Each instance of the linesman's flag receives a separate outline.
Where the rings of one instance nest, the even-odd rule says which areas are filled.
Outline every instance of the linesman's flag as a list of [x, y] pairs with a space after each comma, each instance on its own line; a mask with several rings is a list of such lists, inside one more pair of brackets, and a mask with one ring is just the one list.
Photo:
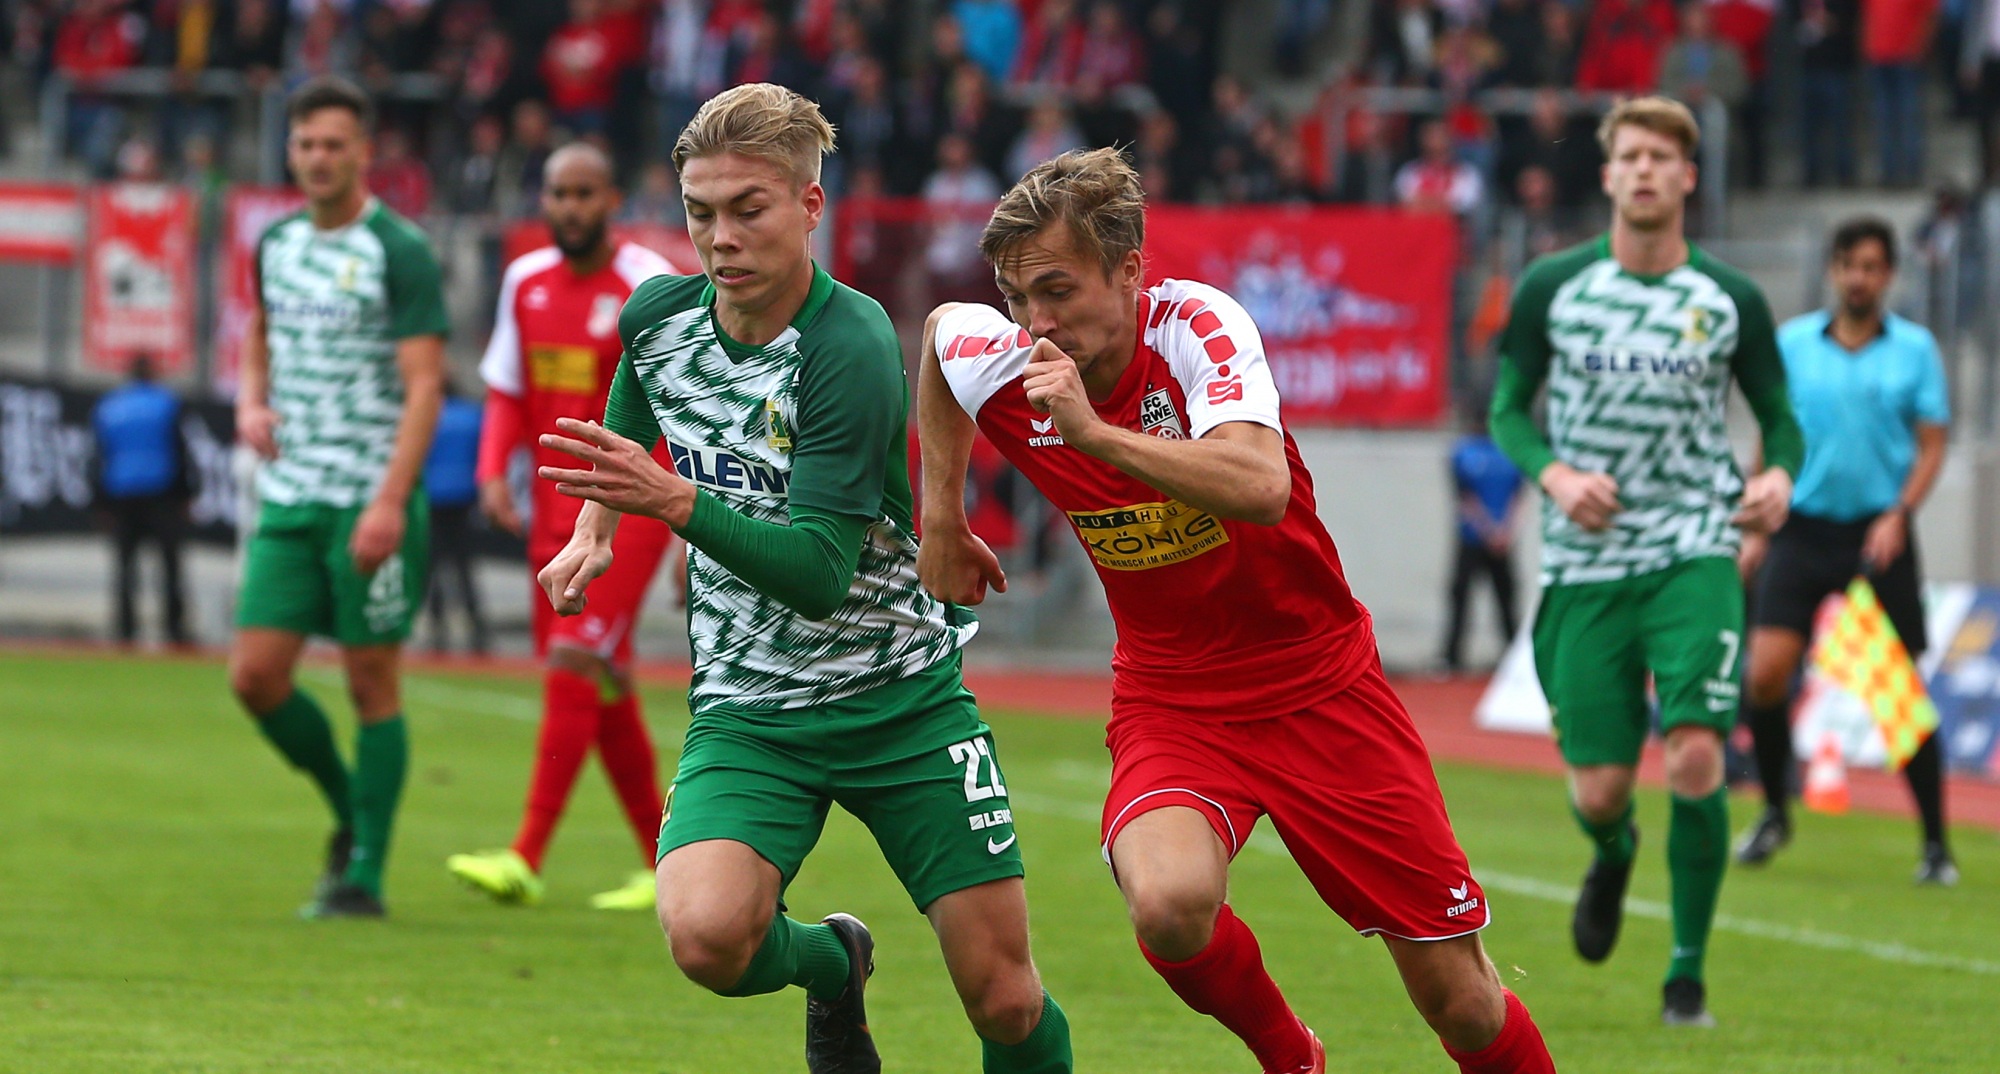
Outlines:
[[1840, 687], [1864, 702], [1883, 736], [1891, 770], [1900, 770], [1939, 725], [1938, 711], [1926, 691], [1908, 651], [1888, 619], [1870, 582], [1857, 576], [1847, 589], [1845, 602], [1830, 628], [1822, 631], [1812, 654], [1813, 665]]

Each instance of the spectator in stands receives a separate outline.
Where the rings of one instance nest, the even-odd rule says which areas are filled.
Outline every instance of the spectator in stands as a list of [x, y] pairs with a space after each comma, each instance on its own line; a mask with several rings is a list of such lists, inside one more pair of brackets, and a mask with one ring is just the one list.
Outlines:
[[1539, 85], [1569, 87], [1575, 84], [1582, 46], [1582, 36], [1579, 30], [1577, 12], [1563, 0], [1541, 0], [1542, 50], [1537, 66]]
[[1091, 6], [1078, 62], [1077, 93], [1081, 103], [1092, 105], [1144, 83], [1146, 78], [1146, 56], [1144, 43], [1127, 22], [1124, 9], [1117, 0], [1099, 0]]
[[966, 49], [970, 57], [984, 72], [990, 83], [999, 84], [1006, 82], [1014, 71], [1023, 30], [1020, 12], [1014, 0], [952, 0], [951, 11], [962, 31]]
[[1083, 21], [1078, 14], [1076, 0], [1041, 0], [1033, 16], [1028, 20], [1010, 80], [1012, 88], [1018, 90], [1067, 91], [1076, 84], [1085, 36]]
[[1395, 183], [1398, 202], [1408, 209], [1423, 212], [1447, 212], [1463, 219], [1477, 208], [1484, 188], [1478, 172], [1455, 155], [1450, 128], [1441, 120], [1428, 120], [1423, 125], [1419, 134], [1420, 155], [1398, 170]]
[[661, 144], [671, 146], [701, 103], [722, 88], [724, 40], [710, 29], [706, 0], [664, 0], [652, 39], [649, 69], [652, 91], [659, 104]]
[[680, 227], [686, 223], [686, 212], [677, 176], [669, 161], [657, 158], [648, 161], [641, 170], [639, 184], [633, 194], [624, 201], [619, 213], [620, 221]]
[[1394, 146], [1399, 142], [1395, 125], [1379, 113], [1365, 107], [1352, 110], [1345, 136], [1347, 140], [1335, 194], [1336, 200], [1348, 204], [1381, 205], [1391, 204], [1395, 199], [1397, 169]]
[[1522, 228], [1523, 262], [1554, 253], [1573, 244], [1577, 232], [1578, 214], [1557, 201], [1557, 184], [1552, 173], [1541, 165], [1529, 165], [1515, 179], [1514, 194], [1521, 216]]
[[402, 128], [383, 128], [377, 136], [376, 155], [366, 178], [370, 191], [392, 210], [413, 221], [420, 221], [427, 215], [432, 195], [432, 178], [427, 164], [413, 152], [408, 134]]
[[862, 55], [854, 66], [851, 85], [847, 91], [831, 101], [828, 113], [840, 134], [840, 153], [828, 161], [829, 173], [830, 189], [836, 194], [846, 192], [841, 177], [850, 169], [860, 167], [884, 168], [890, 158], [897, 134], [895, 113], [886, 74], [880, 62], [871, 56]]
[[1766, 120], [1772, 105], [1772, 87], [1769, 75], [1770, 33], [1773, 25], [1775, 0], [1703, 0], [1708, 6], [1716, 35], [1735, 44], [1742, 58], [1748, 82], [1747, 93], [1733, 111], [1732, 127], [1740, 136], [1743, 163], [1739, 172], [1744, 186], [1758, 190], [1766, 182], [1767, 162]]
[[156, 383], [153, 359], [143, 353], [132, 358], [125, 385], [106, 394], [93, 410], [93, 426], [98, 451], [95, 487], [98, 509], [113, 535], [116, 560], [115, 583], [116, 640], [127, 645], [137, 640], [137, 557], [141, 543], [154, 544], [160, 557], [164, 634], [171, 645], [189, 644], [182, 580], [181, 542], [192, 491], [186, 447], [181, 428], [182, 406], [175, 394]]
[[970, 140], [961, 134], [947, 134], [939, 143], [937, 167], [925, 184], [922, 193], [931, 227], [924, 260], [932, 282], [934, 301], [973, 301], [990, 303], [995, 294], [991, 271], [979, 251], [978, 238], [1002, 191], [997, 179], [976, 162]]
[[810, 64], [789, 38], [787, 27], [773, 12], [763, 11], [750, 21], [745, 29], [733, 36], [725, 61], [725, 80], [729, 87], [758, 82], [767, 82], [785, 86], [808, 96], [816, 96], [818, 91]]
[[1595, 6], [1585, 35], [1576, 74], [1576, 86], [1581, 90], [1637, 94], [1649, 92], [1658, 82], [1660, 62], [1675, 33], [1675, 15], [1667, 0], [1603, 0]]
[[235, 0], [235, 4], [225, 5], [215, 30], [217, 40], [211, 51], [211, 66], [241, 72], [252, 91], [261, 92], [285, 65], [284, 45], [286, 40], [288, 8], [274, 0]]
[[[1212, 68], [1208, 46], [1193, 13], [1179, 0], [1162, 0], [1154, 6], [1147, 22], [1147, 67], [1150, 87], [1159, 105], [1169, 113], [1184, 131], [1199, 131], [1210, 100]], [[1214, 18], [1214, 8], [1205, 8], [1208, 18]]]
[[1977, 122], [1979, 146], [1979, 173], [1981, 186], [1991, 186], [2000, 180], [2000, 0], [1968, 0], [1957, 70], [1961, 86], [1970, 97], [1970, 108]]
[[460, 215], [485, 216], [496, 209], [498, 185], [505, 143], [505, 129], [497, 116], [483, 115], [474, 121], [468, 135], [467, 148], [457, 165], [450, 190], [449, 201], [452, 211]]
[[1830, 181], [1846, 187], [1856, 182], [1854, 111], [1851, 105], [1859, 45], [1859, 0], [1792, 0], [1800, 58], [1801, 100], [1799, 121], [1803, 185], [1811, 189]]
[[1155, 202], [1186, 201], [1194, 186], [1183, 163], [1187, 154], [1182, 152], [1179, 128], [1174, 117], [1163, 108], [1156, 107], [1143, 115], [1133, 149], [1135, 170], [1139, 173], [1148, 201]]
[[496, 178], [495, 209], [504, 219], [521, 219], [528, 215], [539, 202], [542, 178], [547, 159], [556, 147], [547, 106], [538, 99], [528, 98], [519, 102], [513, 110], [511, 135], [502, 154]]
[[1388, 85], [1423, 85], [1429, 80], [1436, 49], [1436, 42], [1445, 27], [1443, 15], [1430, 0], [1374, 0], [1370, 13], [1368, 56], [1368, 68], [1375, 79]]
[[1271, 42], [1280, 73], [1295, 78], [1305, 74], [1308, 50], [1331, 20], [1334, 6], [1333, 0], [1280, 0], [1277, 15], [1273, 21]]
[[1500, 57], [1496, 78], [1500, 85], [1517, 88], [1531, 88], [1542, 84], [1541, 60], [1546, 46], [1542, 12], [1535, 0], [1496, 0], [1486, 19], [1486, 31], [1499, 49]]
[[555, 123], [577, 135], [600, 134], [606, 132], [619, 78], [640, 42], [620, 40], [613, 36], [619, 25], [606, 19], [603, 0], [569, 0], [569, 19], [548, 41], [540, 59], [540, 73], [547, 90]]
[[1598, 188], [1601, 154], [1587, 128], [1589, 121], [1571, 117], [1559, 92], [1553, 89], [1539, 90], [1531, 102], [1527, 127], [1504, 143], [1497, 173], [1502, 189], [1517, 191], [1520, 173], [1531, 167], [1540, 167], [1550, 175], [1556, 204], [1570, 210], [1584, 205]]
[[145, 22], [117, 0], [77, 0], [62, 17], [55, 31], [52, 58], [55, 72], [72, 84], [67, 114], [66, 149], [83, 158], [94, 177], [110, 177], [122, 127], [122, 108], [116, 100], [94, 91], [92, 86], [138, 63]]
[[1928, 55], [1938, 9], [1937, 0], [1862, 0], [1862, 52], [1868, 68], [1875, 134], [1880, 163], [1879, 181], [1889, 187], [1908, 188], [1920, 184], [1923, 165], [1923, 64]]
[[449, 609], [455, 597], [467, 619], [470, 652], [484, 656], [490, 649], [490, 633], [480, 603], [472, 553], [473, 514], [478, 505], [477, 465], [483, 412], [480, 404], [452, 389], [443, 402], [423, 476], [430, 509], [430, 534], [434, 561], [427, 600], [433, 653], [450, 649]]
[[1029, 110], [1026, 124], [1007, 155], [1007, 176], [1017, 179], [1035, 166], [1072, 149], [1084, 148], [1086, 144], [1062, 98], [1054, 94], [1045, 94]]
[[1524, 484], [1522, 475], [1485, 432], [1483, 408], [1464, 421], [1466, 431], [1452, 448], [1450, 467], [1456, 502], [1456, 550], [1449, 590], [1449, 617], [1442, 653], [1443, 668], [1454, 675], [1463, 669], [1462, 646], [1473, 584], [1483, 575], [1491, 584], [1495, 598], [1502, 651], [1511, 643], [1517, 624], [1515, 597], [1517, 586], [1512, 554], [1517, 528], [1517, 507]]
[[1014, 140], [1016, 122], [1002, 107], [992, 100], [984, 70], [977, 63], [962, 64], [954, 76], [949, 110], [944, 130], [966, 135], [972, 141], [977, 159], [986, 167], [998, 174], [1006, 172], [1008, 155]]
[[325, 2], [310, 8], [296, 33], [285, 47], [285, 71], [288, 82], [297, 85], [314, 78], [332, 76], [355, 68], [355, 42], [349, 30], [346, 6]]
[[163, 166], [159, 147], [150, 137], [134, 136], [125, 140], [116, 153], [114, 169], [116, 179], [123, 182], [146, 183], [157, 183], [163, 178]]
[[1698, 113], [1712, 99], [1733, 111], [1745, 99], [1749, 90], [1746, 66], [1735, 44], [1715, 34], [1707, 0], [1686, 0], [1680, 11], [1681, 26], [1679, 35], [1662, 58], [1657, 92], [1683, 102]]

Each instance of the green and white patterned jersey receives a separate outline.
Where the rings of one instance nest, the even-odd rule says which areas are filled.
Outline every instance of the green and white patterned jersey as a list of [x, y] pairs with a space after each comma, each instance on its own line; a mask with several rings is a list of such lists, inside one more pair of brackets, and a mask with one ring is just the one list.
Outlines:
[[[1612, 581], [1659, 571], [1692, 559], [1735, 555], [1741, 535], [1731, 521], [1744, 486], [1726, 430], [1725, 411], [1732, 376], [1742, 383], [1763, 428], [1768, 462], [1796, 471], [1798, 434], [1788, 405], [1772, 316], [1762, 295], [1747, 277], [1691, 246], [1689, 261], [1658, 278], [1626, 272], [1612, 256], [1607, 237], [1534, 262], [1518, 289], [1502, 344], [1502, 366], [1494, 398], [1493, 436], [1532, 480], [1552, 459], [1615, 478], [1622, 507], [1605, 532], [1586, 532], [1546, 498], [1544, 504], [1543, 584], [1558, 585]], [[1543, 382], [1548, 388], [1546, 440], [1528, 411]]]
[[[851, 696], [926, 670], [962, 646], [976, 626], [956, 624], [947, 607], [926, 592], [918, 581], [907, 446], [908, 387], [899, 340], [880, 304], [817, 270], [809, 298], [791, 325], [767, 346], [750, 347], [726, 338], [713, 316], [714, 290], [705, 277], [656, 277], [637, 288], [620, 316], [626, 363], [607, 406], [607, 427], [650, 444], [626, 392], [636, 384], [679, 473], [731, 510], [757, 522], [790, 526], [795, 509], [870, 519], [855, 576], [837, 608], [826, 619], [810, 620], [732, 573], [699, 548], [690, 547], [688, 613], [695, 672], [689, 693], [691, 708], [800, 709]], [[815, 451], [814, 487], [793, 483], [794, 458]]]
[[254, 264], [269, 357], [269, 402], [281, 419], [276, 431], [278, 456], [259, 470], [258, 491], [262, 500], [284, 505], [312, 503], [348, 508], [368, 502], [385, 474], [402, 414], [404, 394], [395, 354], [397, 341], [411, 336], [448, 334], [439, 263], [420, 229], [372, 198], [354, 223], [333, 231], [320, 231], [304, 211], [277, 220], [260, 239]]

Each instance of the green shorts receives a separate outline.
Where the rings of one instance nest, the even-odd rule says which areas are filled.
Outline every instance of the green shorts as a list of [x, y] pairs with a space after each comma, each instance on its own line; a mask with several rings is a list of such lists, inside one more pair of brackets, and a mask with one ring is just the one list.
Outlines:
[[371, 575], [360, 574], [349, 550], [350, 536], [362, 510], [317, 504], [283, 505], [263, 502], [246, 548], [236, 616], [238, 628], [264, 628], [332, 638], [343, 646], [393, 645], [406, 639], [426, 593], [429, 540], [429, 515], [426, 497], [419, 491], [410, 497], [402, 546]]
[[1685, 725], [1709, 726], [1726, 735], [1737, 718], [1744, 623], [1744, 593], [1734, 560], [1714, 557], [1686, 561], [1664, 570], [1611, 582], [1553, 586], [1544, 590], [1532, 633], [1537, 674], [1550, 704], [1558, 746], [1570, 766], [1636, 764], [1649, 732], [1647, 672], [1651, 672], [1660, 704], [1663, 730]]
[[1008, 794], [991, 736], [962, 680], [957, 654], [923, 672], [849, 698], [806, 709], [763, 711], [720, 706], [694, 715], [686, 737], [658, 844], [660, 856], [692, 843], [720, 839], [745, 843], [780, 870], [782, 887], [789, 885], [820, 836], [831, 803], [837, 803], [867, 826], [919, 911], [941, 896], [989, 881], [1024, 875]]

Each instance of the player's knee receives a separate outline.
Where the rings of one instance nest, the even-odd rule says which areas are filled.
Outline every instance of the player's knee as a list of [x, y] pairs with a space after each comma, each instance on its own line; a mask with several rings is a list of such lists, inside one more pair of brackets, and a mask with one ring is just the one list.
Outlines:
[[1573, 788], [1574, 803], [1578, 812], [1594, 823], [1604, 823], [1614, 820], [1623, 814], [1630, 800], [1630, 790], [1629, 786], [1610, 784], [1579, 784]]
[[1681, 734], [1670, 740], [1666, 760], [1666, 775], [1670, 790], [1674, 795], [1685, 798], [1704, 798], [1713, 793], [1721, 786], [1724, 773], [1723, 749], [1719, 736], [1713, 733], [1695, 732]]
[[1155, 956], [1168, 961], [1183, 961], [1193, 957], [1206, 947], [1212, 935], [1222, 896], [1203, 885], [1168, 884], [1139, 886], [1127, 894], [1128, 912], [1138, 938]]
[[231, 692], [252, 715], [260, 715], [271, 712], [286, 700], [293, 688], [287, 668], [238, 661], [230, 666], [229, 672]]
[[965, 997], [964, 1004], [968, 1018], [978, 1035], [999, 1044], [1010, 1045], [1025, 1040], [1035, 1027], [1044, 1008], [1043, 992], [1033, 970], [1009, 975], [995, 981], [978, 995]]
[[1790, 675], [1782, 673], [1782, 668], [1768, 667], [1753, 661], [1744, 683], [1746, 697], [1749, 704], [1757, 709], [1783, 705], [1788, 700]]
[[1447, 1043], [1462, 1050], [1478, 1050], [1496, 1039], [1504, 1026], [1505, 1002], [1497, 986], [1475, 976], [1470, 975], [1443, 987], [1427, 990], [1412, 990], [1411, 996], [1420, 1014], [1436, 1034]]
[[719, 924], [668, 919], [664, 913], [662, 917], [672, 956], [677, 967], [689, 980], [714, 992], [726, 992], [741, 981], [762, 939], [761, 935], [752, 935], [746, 930]]

